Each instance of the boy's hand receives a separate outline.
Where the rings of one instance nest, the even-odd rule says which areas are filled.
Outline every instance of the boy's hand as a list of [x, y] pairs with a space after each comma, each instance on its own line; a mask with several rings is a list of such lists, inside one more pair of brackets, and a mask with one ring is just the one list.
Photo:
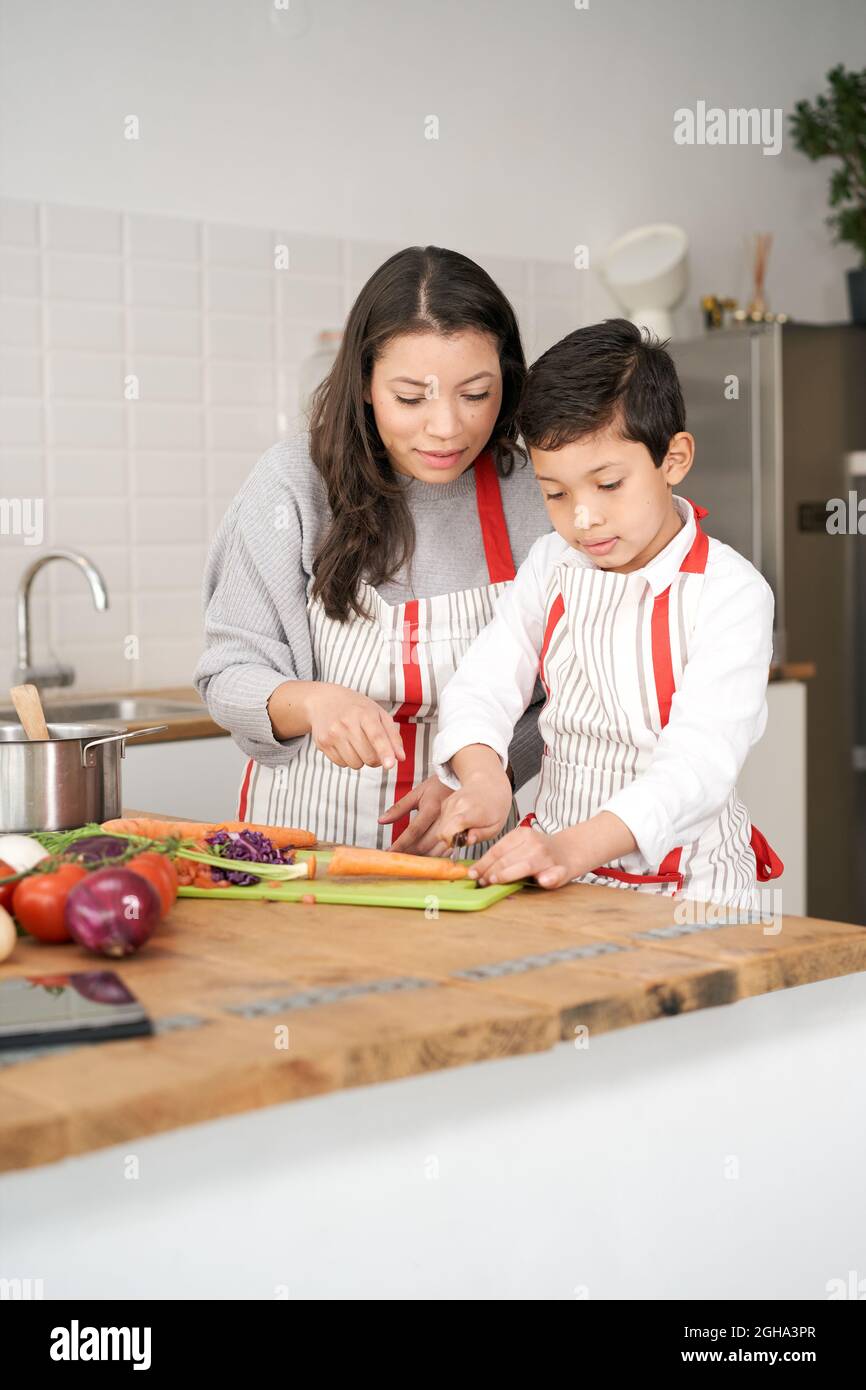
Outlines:
[[440, 858], [449, 851], [454, 836], [461, 831], [467, 831], [467, 845], [488, 839], [499, 833], [508, 818], [512, 802], [512, 787], [507, 775], [499, 767], [492, 772], [470, 776], [445, 802], [439, 819], [431, 832], [438, 841], [430, 852]]
[[541, 886], [552, 889], [562, 886], [586, 870], [583, 866], [576, 863], [572, 838], [565, 832], [549, 835], [528, 827], [517, 827], [500, 840], [469, 870], [469, 876], [476, 879], [481, 887], [496, 883], [508, 883], [533, 875]]
[[445, 801], [455, 794], [453, 789], [443, 783], [435, 776], [430, 776], [391, 806], [379, 819], [380, 824], [393, 823], [413, 810], [417, 811], [408, 826], [389, 848], [394, 851], [430, 854], [438, 838], [435, 825]]

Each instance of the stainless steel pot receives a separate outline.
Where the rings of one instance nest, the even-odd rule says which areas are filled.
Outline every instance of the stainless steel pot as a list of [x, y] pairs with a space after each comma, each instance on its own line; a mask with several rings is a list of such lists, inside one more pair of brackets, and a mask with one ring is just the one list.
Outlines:
[[127, 739], [166, 730], [167, 724], [129, 732], [124, 725], [49, 723], [50, 740], [28, 740], [20, 724], [0, 724], [0, 829], [3, 833], [70, 829], [120, 816], [122, 808], [122, 760]]

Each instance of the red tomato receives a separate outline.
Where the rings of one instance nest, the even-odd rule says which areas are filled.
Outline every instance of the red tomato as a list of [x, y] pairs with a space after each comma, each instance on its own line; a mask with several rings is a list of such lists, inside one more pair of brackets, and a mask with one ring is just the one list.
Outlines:
[[[16, 884], [11, 884], [7, 886], [0, 885], [0, 906], [12, 913], [12, 898]], [[17, 872], [3, 861], [0, 861], [0, 880], [13, 876]]]
[[156, 890], [160, 900], [161, 911], [163, 916], [168, 913], [176, 900], [178, 887], [178, 875], [173, 863], [165, 854], [154, 851], [146, 851], [129, 860], [124, 866], [146, 878]]
[[72, 940], [64, 921], [65, 901], [70, 891], [87, 876], [87, 870], [82, 865], [66, 864], [52, 872], [37, 872], [19, 882], [14, 888], [12, 904], [14, 916], [27, 933], [43, 942], [58, 943]]

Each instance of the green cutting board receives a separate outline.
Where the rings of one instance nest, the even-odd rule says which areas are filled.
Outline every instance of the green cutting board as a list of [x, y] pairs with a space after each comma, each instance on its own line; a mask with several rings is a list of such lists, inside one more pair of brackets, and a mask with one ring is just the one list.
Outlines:
[[[329, 879], [326, 875], [332, 851], [298, 851], [294, 855], [299, 862], [314, 854], [317, 862], [317, 878], [292, 880], [264, 892], [257, 885], [249, 888], [250, 901], [274, 901], [299, 902], [305, 897], [314, 896], [317, 903], [425, 909], [435, 906], [442, 910], [479, 911], [523, 887], [523, 881], [480, 888], [474, 880], [398, 880], [381, 878]], [[179, 896], [242, 901], [243, 889], [203, 889], [187, 887], [179, 890]]]

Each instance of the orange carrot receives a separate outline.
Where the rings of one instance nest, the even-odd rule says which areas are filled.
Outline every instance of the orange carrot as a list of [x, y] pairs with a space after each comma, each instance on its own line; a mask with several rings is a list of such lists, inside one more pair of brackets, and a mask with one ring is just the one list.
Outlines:
[[317, 843], [316, 836], [311, 832], [303, 829], [286, 827], [274, 827], [237, 821], [225, 821], [211, 824], [187, 821], [165, 821], [145, 817], [135, 818], [118, 818], [102, 823], [101, 830], [110, 834], [143, 836], [152, 839], [175, 837], [202, 840], [220, 830], [236, 833], [245, 830], [261, 832], [278, 848], [309, 847]]
[[465, 878], [469, 872], [467, 864], [440, 858], [348, 846], [335, 849], [329, 864], [328, 873], [334, 876], [374, 875], [424, 880], [455, 880]]

